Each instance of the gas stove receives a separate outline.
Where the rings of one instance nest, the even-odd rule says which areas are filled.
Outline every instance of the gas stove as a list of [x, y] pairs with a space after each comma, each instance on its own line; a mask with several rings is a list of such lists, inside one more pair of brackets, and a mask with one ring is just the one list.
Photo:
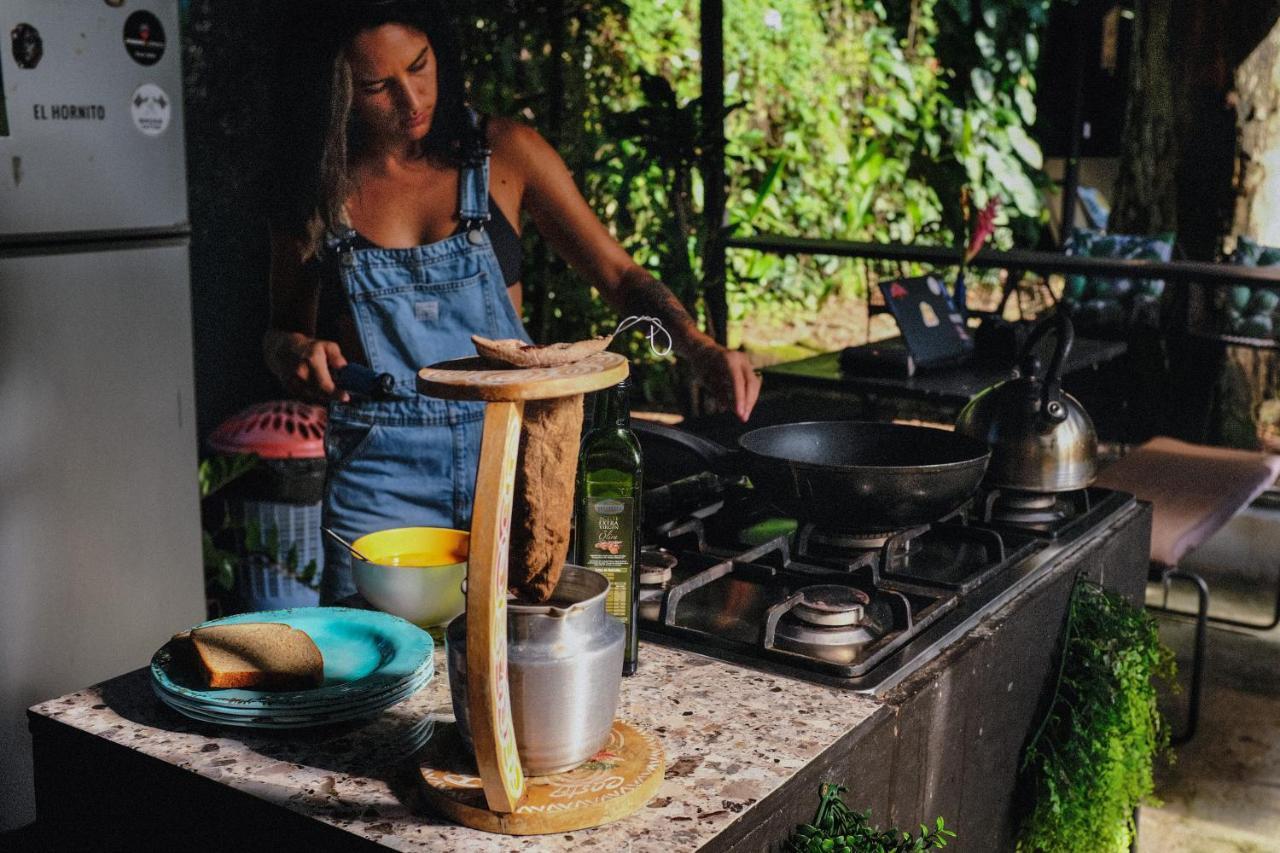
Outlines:
[[645, 639], [792, 676], [867, 692], [883, 692], [937, 655], [982, 616], [1009, 601], [1051, 565], [1070, 543], [1101, 527], [1133, 497], [1096, 488], [1044, 500], [982, 492], [947, 517], [921, 527], [866, 536], [847, 530], [827, 531], [782, 515], [744, 480], [705, 471], [647, 491], [640, 577], [640, 628]]

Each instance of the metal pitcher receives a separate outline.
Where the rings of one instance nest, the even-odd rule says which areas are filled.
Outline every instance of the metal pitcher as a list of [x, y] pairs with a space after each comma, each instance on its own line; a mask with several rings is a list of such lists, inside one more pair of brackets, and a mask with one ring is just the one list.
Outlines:
[[[983, 483], [990, 487], [1036, 493], [1053, 493], [1078, 490], [1091, 484], [1096, 476], [1097, 437], [1091, 418], [1078, 401], [1061, 389], [1062, 368], [1075, 336], [1069, 316], [1060, 309], [1054, 315], [1038, 324], [1024, 346], [1013, 378], [980, 392], [961, 412], [956, 423], [956, 432], [986, 442], [993, 452]], [[1057, 331], [1057, 340], [1051, 363], [1043, 379], [1038, 377], [1040, 365], [1033, 352], [1037, 343], [1049, 330]]]
[[[508, 600], [508, 675], [514, 732], [521, 764], [527, 775], [544, 775], [568, 770], [587, 760], [607, 742], [617, 708], [621, 683], [625, 630], [621, 622], [604, 611], [608, 582], [600, 573], [567, 564], [549, 600], [538, 605]], [[468, 747], [473, 749], [467, 713], [466, 676], [466, 613], [449, 623], [446, 638], [451, 699], [460, 732]]]

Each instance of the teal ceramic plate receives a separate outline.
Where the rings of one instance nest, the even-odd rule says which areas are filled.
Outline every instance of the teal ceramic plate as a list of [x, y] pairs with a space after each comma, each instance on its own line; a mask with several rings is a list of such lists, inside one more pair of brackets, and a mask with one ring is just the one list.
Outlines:
[[167, 644], [155, 653], [150, 667], [155, 688], [171, 696], [186, 700], [185, 705], [217, 710], [239, 708], [283, 711], [357, 704], [402, 688], [431, 658], [435, 646], [429, 634], [406, 620], [378, 611], [330, 607], [314, 607], [240, 614], [207, 622], [202, 625], [254, 622], [280, 622], [306, 632], [321, 650], [324, 661], [324, 683], [320, 687], [299, 691], [273, 692], [243, 689], [200, 689], [194, 675], [176, 666]]
[[432, 673], [428, 671], [396, 692], [369, 703], [311, 713], [301, 713], [261, 710], [254, 712], [239, 710], [233, 713], [205, 707], [198, 707], [180, 703], [171, 695], [155, 691], [162, 702], [175, 711], [195, 720], [218, 725], [266, 729], [298, 729], [344, 722], [375, 716], [415, 694], [429, 683]]
[[409, 678], [397, 684], [394, 688], [339, 703], [262, 708], [239, 705], [229, 706], [196, 701], [162, 690], [153, 679], [153, 688], [157, 696], [169, 706], [181, 711], [190, 710], [198, 713], [257, 719], [290, 720], [330, 718], [339, 714], [377, 712], [416, 692], [428, 684], [434, 675], [434, 668], [430, 659]]

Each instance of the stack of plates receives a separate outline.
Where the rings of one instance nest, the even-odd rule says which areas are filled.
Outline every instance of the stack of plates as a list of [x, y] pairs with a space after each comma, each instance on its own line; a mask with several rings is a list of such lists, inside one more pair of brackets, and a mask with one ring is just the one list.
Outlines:
[[192, 674], [177, 664], [168, 645], [156, 652], [151, 662], [152, 686], [157, 696], [168, 706], [193, 719], [216, 724], [277, 729], [301, 728], [341, 722], [373, 716], [414, 694], [428, 683], [434, 674], [433, 641], [427, 632], [400, 618], [376, 611], [328, 607], [271, 611], [242, 614], [203, 623], [207, 625], [252, 622], [284, 623], [307, 633], [321, 650], [324, 662], [324, 684], [317, 688], [285, 692], [271, 692], [246, 689], [201, 689]]

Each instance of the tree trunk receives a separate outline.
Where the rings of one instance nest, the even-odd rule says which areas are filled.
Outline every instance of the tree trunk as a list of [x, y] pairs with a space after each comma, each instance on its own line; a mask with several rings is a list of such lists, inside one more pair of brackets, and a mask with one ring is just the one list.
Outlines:
[[1186, 102], [1179, 92], [1182, 75], [1172, 74], [1177, 39], [1170, 29], [1174, 15], [1175, 0], [1137, 0], [1133, 48], [1121, 165], [1109, 229], [1118, 233], [1154, 233], [1176, 229], [1178, 220], [1176, 174], [1179, 159], [1178, 128], [1181, 123], [1177, 108]]
[[[1234, 234], [1277, 236], [1280, 226], [1280, 79], [1280, 36], [1272, 30], [1280, 11], [1278, 0], [1137, 0], [1124, 147], [1110, 230], [1119, 233], [1176, 232], [1181, 256], [1203, 260], [1216, 260], [1226, 238]], [[1244, 444], [1242, 423], [1255, 422], [1275, 370], [1259, 361], [1271, 361], [1271, 355], [1232, 350], [1215, 387], [1210, 437], [1232, 444]], [[1181, 339], [1187, 328], [1200, 326], [1211, 301], [1211, 292], [1199, 287], [1170, 287], [1164, 300], [1165, 335], [1180, 339], [1170, 350], [1171, 411], [1190, 409], [1198, 396], [1200, 414], [1206, 411], [1209, 395], [1205, 373], [1195, 369], [1192, 342]], [[1164, 426], [1200, 439], [1182, 428], [1204, 423], [1204, 415], [1182, 410]], [[1158, 381], [1154, 374], [1142, 381]]]
[[1232, 231], [1233, 236], [1248, 236], [1265, 245], [1280, 246], [1280, 24], [1277, 24], [1237, 70], [1235, 76], [1236, 111], [1239, 128], [1236, 181], [1236, 200]]
[[[1280, 23], [1276, 25], [1235, 71], [1235, 108], [1239, 129], [1236, 161], [1234, 213], [1230, 235], [1232, 239], [1245, 235], [1265, 245], [1280, 246]], [[1277, 449], [1277, 414], [1277, 385], [1280, 378], [1280, 358], [1274, 350], [1230, 346], [1218, 384], [1213, 421], [1216, 441], [1236, 447]]]
[[1193, 258], [1212, 260], [1227, 233], [1270, 234], [1280, 244], [1280, 117], [1276, 114], [1280, 106], [1280, 36], [1274, 29], [1280, 14], [1280, 0], [1137, 0], [1122, 160], [1111, 221], [1113, 231], [1147, 233], [1176, 230], [1183, 253]]

